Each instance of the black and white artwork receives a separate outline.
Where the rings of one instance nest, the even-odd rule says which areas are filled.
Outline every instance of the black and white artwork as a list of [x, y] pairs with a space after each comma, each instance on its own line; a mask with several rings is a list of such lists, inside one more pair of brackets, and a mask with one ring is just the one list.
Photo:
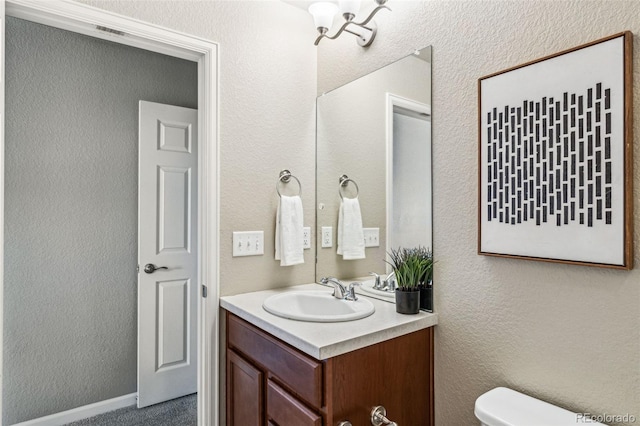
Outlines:
[[480, 125], [479, 253], [560, 261], [625, 266], [627, 261], [626, 220], [625, 197], [626, 185], [625, 155], [631, 155], [625, 144], [627, 133], [625, 120], [627, 85], [625, 61], [625, 33], [617, 36], [519, 67], [480, 79]]

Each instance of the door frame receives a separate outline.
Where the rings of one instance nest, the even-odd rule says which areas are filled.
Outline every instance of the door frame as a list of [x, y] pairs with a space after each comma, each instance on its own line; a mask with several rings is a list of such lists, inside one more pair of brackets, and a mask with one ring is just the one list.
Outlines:
[[[151, 51], [197, 62], [198, 66], [198, 132], [199, 136], [198, 175], [198, 286], [206, 285], [208, 295], [204, 298], [201, 291], [198, 306], [198, 426], [219, 425], [219, 400], [217, 391], [219, 380], [219, 161], [219, 94], [218, 44], [210, 41], [69, 0], [40, 1], [36, 0], [0, 0], [0, 235], [0, 413], [2, 409], [3, 302], [4, 278], [4, 199], [5, 163], [4, 154], [5, 140], [4, 129], [5, 81], [4, 77], [5, 61], [5, 15], [11, 16]], [[115, 31], [98, 30], [98, 26]]]
[[[385, 125], [386, 133], [385, 141], [386, 147], [386, 222], [386, 247], [385, 249], [388, 253], [392, 248], [390, 245], [392, 232], [393, 220], [392, 214], [393, 212], [393, 154], [394, 132], [393, 128], [394, 120], [394, 107], [398, 107], [418, 113], [425, 114], [431, 117], [431, 106], [411, 99], [409, 99], [386, 91]], [[391, 273], [391, 266], [387, 265], [387, 273]], [[430, 140], [429, 152], [431, 158], [431, 140]], [[430, 200], [432, 197], [432, 189], [430, 189]], [[431, 242], [431, 248], [434, 243]]]

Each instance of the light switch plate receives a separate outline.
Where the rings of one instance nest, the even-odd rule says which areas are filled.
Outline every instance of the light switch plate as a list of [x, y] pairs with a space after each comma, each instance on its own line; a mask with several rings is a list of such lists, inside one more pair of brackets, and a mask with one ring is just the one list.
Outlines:
[[380, 246], [379, 237], [379, 228], [363, 228], [365, 247], [378, 247]]
[[310, 249], [311, 247], [311, 234], [310, 227], [303, 227], [303, 249]]
[[232, 255], [233, 257], [262, 255], [264, 254], [264, 231], [242, 231], [240, 232], [233, 232], [233, 246]]
[[321, 247], [324, 248], [328, 248], [332, 247], [333, 243], [332, 227], [328, 226], [329, 227], [322, 227], [321, 230], [321, 238], [322, 236]]

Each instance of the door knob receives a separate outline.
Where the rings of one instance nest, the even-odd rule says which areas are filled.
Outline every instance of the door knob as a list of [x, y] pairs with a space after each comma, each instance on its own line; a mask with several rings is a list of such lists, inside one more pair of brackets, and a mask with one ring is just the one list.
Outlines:
[[161, 267], [157, 267], [153, 264], [149, 263], [144, 266], [144, 272], [150, 274], [157, 270], [162, 269], [168, 270], [168, 268], [163, 266]]

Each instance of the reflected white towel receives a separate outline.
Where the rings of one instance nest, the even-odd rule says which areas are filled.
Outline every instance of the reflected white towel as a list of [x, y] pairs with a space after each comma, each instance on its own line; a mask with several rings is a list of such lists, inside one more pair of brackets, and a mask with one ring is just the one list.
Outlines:
[[338, 241], [337, 254], [342, 255], [344, 260], [365, 259], [365, 253], [364, 238], [361, 212], [359, 202], [357, 198], [345, 198], [341, 201], [339, 213], [337, 237]]
[[298, 196], [286, 196], [282, 195], [277, 209], [276, 220], [275, 251], [275, 259], [281, 261], [280, 266], [289, 266], [304, 263], [303, 252], [303, 211], [301, 198]]

